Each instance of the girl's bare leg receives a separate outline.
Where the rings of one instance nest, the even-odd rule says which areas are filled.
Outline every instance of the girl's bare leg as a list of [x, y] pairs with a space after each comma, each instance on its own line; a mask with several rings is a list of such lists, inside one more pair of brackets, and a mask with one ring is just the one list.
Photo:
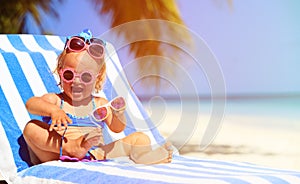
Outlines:
[[150, 143], [151, 143], [149, 137], [145, 134], [140, 132], [136, 132], [131, 134], [120, 140], [114, 142], [107, 145], [101, 146], [101, 148], [99, 148], [99, 151], [95, 150], [95, 154], [99, 153], [99, 156], [103, 155], [103, 151], [105, 154], [106, 158], [113, 158], [123, 156], [129, 156], [135, 163], [142, 164], [149, 164], [166, 163], [171, 162], [172, 158], [172, 154], [173, 152], [172, 147], [170, 143], [166, 143], [166, 144], [154, 150], [152, 150]]
[[[23, 133], [25, 139], [27, 143], [31, 149], [39, 159], [42, 162], [59, 159], [60, 148], [61, 144], [61, 135], [54, 131], [49, 131], [49, 125], [43, 122], [36, 120], [31, 120], [25, 127]], [[63, 144], [63, 154], [67, 155], [72, 157], [83, 158], [90, 148], [98, 142], [100, 137], [98, 136], [93, 137], [86, 139], [82, 136], [77, 139], [71, 139], [65, 138]]]

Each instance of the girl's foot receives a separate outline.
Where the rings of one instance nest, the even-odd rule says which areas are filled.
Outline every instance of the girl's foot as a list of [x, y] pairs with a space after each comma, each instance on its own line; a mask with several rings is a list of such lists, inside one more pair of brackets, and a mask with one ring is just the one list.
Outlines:
[[171, 143], [169, 142], [167, 142], [167, 143], [163, 145], [163, 148], [168, 152], [168, 156], [164, 161], [163, 159], [161, 163], [170, 163], [172, 161], [173, 153], [173, 148]]
[[91, 133], [74, 140], [69, 139], [65, 139], [62, 146], [63, 146], [63, 154], [81, 159], [81, 158], [85, 157], [86, 153], [94, 146], [99, 145], [99, 143], [102, 139], [102, 131], [98, 129], [93, 130]]
[[106, 158], [104, 150], [100, 149], [102, 148], [97, 148], [95, 149], [90, 151], [92, 161], [93, 160], [106, 160]]
[[168, 142], [169, 143], [166, 143], [162, 146], [154, 150], [145, 151], [141, 148], [137, 148], [133, 151], [132, 149], [131, 152], [130, 157], [135, 163], [140, 164], [155, 164], [166, 163], [170, 163], [172, 160], [173, 151], [172, 144]]

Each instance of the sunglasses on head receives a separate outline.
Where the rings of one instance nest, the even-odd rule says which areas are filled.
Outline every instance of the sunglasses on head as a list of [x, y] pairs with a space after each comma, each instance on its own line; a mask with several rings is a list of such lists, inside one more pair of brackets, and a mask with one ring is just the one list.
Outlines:
[[75, 73], [73, 69], [69, 68], [66, 68], [61, 71], [60, 70], [60, 75], [64, 82], [70, 83], [74, 81], [75, 77], [79, 77], [80, 78], [80, 82], [87, 84], [88, 84], [92, 83], [95, 79], [95, 77], [91, 72], [87, 71], [83, 71], [83, 72], [79, 74]]
[[96, 59], [100, 59], [103, 58], [104, 54], [104, 47], [105, 43], [100, 39], [96, 38], [86, 39], [83, 37], [78, 36], [74, 36], [72, 37], [67, 39], [65, 46], [65, 49], [67, 49], [67, 51], [76, 52], [80, 52], [86, 49], [90, 56], [91, 56]]
[[108, 117], [108, 107], [110, 107], [115, 111], [120, 111], [125, 109], [126, 107], [126, 103], [123, 97], [116, 97], [107, 104], [102, 106], [97, 107], [91, 114], [91, 116], [95, 121], [100, 122], [104, 120]]

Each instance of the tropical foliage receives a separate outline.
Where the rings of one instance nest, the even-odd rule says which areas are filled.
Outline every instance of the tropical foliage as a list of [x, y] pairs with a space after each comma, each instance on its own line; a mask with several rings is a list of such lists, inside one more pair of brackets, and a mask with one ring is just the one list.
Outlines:
[[[120, 0], [91, 0], [97, 5], [98, 9], [99, 15], [108, 15], [110, 18], [110, 27], [114, 28], [118, 26], [129, 22], [138, 20], [155, 19], [168, 21], [182, 25], [185, 25], [181, 17], [175, 0], [132, 0], [128, 1]], [[157, 56], [164, 56], [170, 58], [178, 58], [179, 49], [175, 46], [153, 39], [154, 40], [143, 40], [131, 43], [130, 46], [130, 52], [134, 54], [136, 58], [152, 55]], [[179, 39], [182, 43], [189, 39], [187, 32], [181, 32], [176, 29], [168, 28], [163, 24], [155, 24], [155, 26], [148, 24], [144, 24], [145, 26], [141, 29], [136, 28], [135, 30], [129, 29], [118, 29], [118, 34], [131, 42], [133, 36], [137, 34], [143, 34], [147, 38], [153, 38], [152, 34], [159, 34], [155, 37], [161, 37], [166, 36], [175, 39]], [[152, 73], [154, 77], [159, 76], [161, 72], [173, 72], [171, 68], [168, 69], [162, 66], [163, 62], [156, 62], [157, 58], [155, 57], [149, 57], [146, 62], [139, 62], [139, 65], [142, 70], [138, 70], [141, 72], [147, 70], [148, 73]], [[166, 29], [170, 30], [172, 31], [166, 31]]]
[[[126, 23], [137, 20], [143, 20], [152, 19], [169, 21], [181, 25], [185, 25], [181, 17], [175, 0], [90, 0], [90, 2], [95, 4], [100, 16], [106, 15], [106, 16], [110, 17], [110, 26], [113, 28]], [[60, 3], [65, 0], [12, 0], [8, 1], [1, 1], [0, 12], [0, 33], [29, 33], [28, 26], [32, 25], [27, 22], [31, 19], [32, 22], [36, 24], [41, 33], [45, 34], [50, 32], [44, 28], [41, 18], [42, 13], [50, 15], [59, 18], [58, 14], [55, 9], [55, 3]], [[160, 56], [164, 56], [175, 62], [179, 62], [182, 54], [180, 49], [176, 46], [165, 43], [155, 40], [140, 40], [142, 41], [133, 42], [129, 44], [131, 54], [138, 58], [151, 55]], [[147, 25], [141, 29], [144, 35], [151, 37], [154, 34], [162, 37], [166, 35], [172, 39], [176, 39], [180, 42], [191, 42], [188, 32], [177, 30], [179, 29], [167, 27], [169, 31], [166, 33], [166, 25], [159, 25], [155, 26]], [[136, 71], [138, 72], [147, 70], [154, 74], [153, 76], [159, 76], [163, 72], [173, 72], [173, 69], [163, 67], [161, 62], [155, 62], [156, 59], [148, 57], [147, 62], [140, 62], [138, 63], [140, 70]], [[124, 30], [119, 30], [118, 35], [130, 41], [132, 34], [140, 34], [129, 29], [122, 29]], [[232, 0], [227, 0], [228, 5], [232, 5]], [[212, 0], [218, 3], [223, 0]], [[156, 82], [159, 81], [155, 79]]]
[[44, 29], [41, 18], [41, 11], [54, 17], [58, 17], [58, 13], [56, 12], [54, 7], [55, 3], [61, 2], [62, 0], [55, 1], [49, 0], [2, 0], [0, 8], [0, 33], [16, 33], [14, 34], [21, 33], [28, 33], [28, 27], [27, 22], [31, 18], [33, 19], [33, 23], [35, 23], [42, 33], [49, 32]]

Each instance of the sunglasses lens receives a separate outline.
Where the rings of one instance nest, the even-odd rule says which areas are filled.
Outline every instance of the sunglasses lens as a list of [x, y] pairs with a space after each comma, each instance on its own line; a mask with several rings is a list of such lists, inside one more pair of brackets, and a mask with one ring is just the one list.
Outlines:
[[105, 107], [101, 107], [97, 109], [96, 109], [93, 114], [93, 116], [94, 116], [96, 120], [101, 121], [106, 118], [108, 111], [107, 113], [107, 108]]
[[74, 74], [71, 70], [67, 70], [63, 72], [63, 78], [68, 81], [70, 81], [74, 78]]
[[89, 40], [87, 40], [88, 42], [87, 44], [86, 40], [82, 37], [73, 37], [67, 41], [67, 51], [78, 52], [79, 52], [86, 48], [87, 45], [89, 45], [87, 50], [91, 56], [97, 59], [102, 58], [104, 53], [104, 46], [105, 44], [101, 39], [93, 38]]
[[96, 38], [92, 38], [91, 41], [91, 43], [95, 43], [105, 46], [106, 45], [104, 41], [100, 39]]
[[111, 102], [111, 106], [116, 110], [120, 110], [124, 108], [126, 104], [124, 99], [125, 98], [119, 97], [115, 99]]
[[83, 82], [88, 83], [92, 81], [92, 77], [93, 78], [91, 74], [87, 72], [84, 72], [81, 76], [82, 83]]
[[91, 44], [89, 48], [89, 53], [93, 56], [97, 58], [99, 58], [103, 55], [104, 49], [103, 51], [103, 46], [102, 46], [98, 44]]
[[78, 51], [79, 50], [83, 49], [85, 47], [85, 43], [82, 39], [74, 37], [74, 38], [71, 39], [69, 45], [70, 49]]

